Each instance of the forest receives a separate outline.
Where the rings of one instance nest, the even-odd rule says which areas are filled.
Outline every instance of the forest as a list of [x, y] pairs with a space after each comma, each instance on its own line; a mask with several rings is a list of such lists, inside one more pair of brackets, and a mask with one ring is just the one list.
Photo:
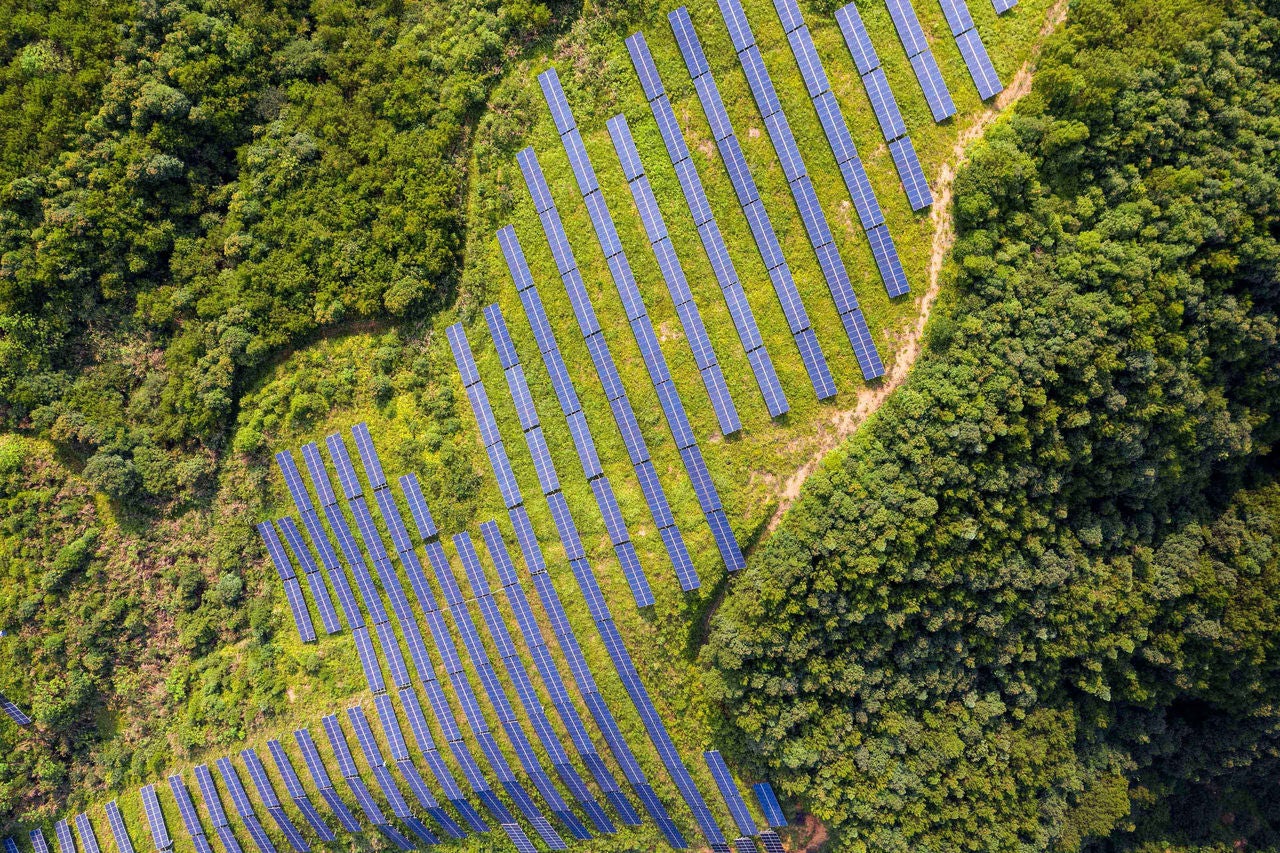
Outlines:
[[1032, 94], [974, 150], [956, 185], [955, 289], [929, 330], [928, 351], [903, 388], [806, 488], [802, 500], [754, 560], [717, 615], [703, 661], [715, 669], [727, 736], [841, 835], [846, 850], [909, 851], [1071, 849], [1187, 849], [1274, 848], [1280, 844], [1280, 624], [1277, 620], [1280, 491], [1273, 447], [1280, 434], [1280, 123], [1279, 24], [1276, 5], [1079, 0], [1040, 61]]

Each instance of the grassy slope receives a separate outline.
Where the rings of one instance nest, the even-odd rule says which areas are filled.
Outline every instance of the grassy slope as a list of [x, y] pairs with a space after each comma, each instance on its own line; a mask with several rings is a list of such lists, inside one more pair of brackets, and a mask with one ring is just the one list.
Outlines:
[[[713, 2], [699, 2], [691, 10], [723, 95], [842, 392], [832, 404], [816, 403], [662, 13], [644, 26], [793, 410], [778, 423], [769, 422], [623, 46], [626, 33], [587, 18], [549, 55], [514, 66], [499, 96], [523, 92], [519, 115], [533, 119], [527, 138], [473, 161], [471, 241], [460, 304], [521, 485], [566, 605], [601, 684], [642, 764], [692, 839], [693, 829], [611, 667], [560, 553], [491, 344], [473, 309], [494, 300], [502, 306], [525, 364], [564, 487], [617, 620], [665, 720], [723, 826], [729, 825], [697, 752], [711, 745], [716, 711], [699, 700], [701, 675], [693, 662], [700, 624], [725, 579], [633, 341], [533, 76], [551, 61], [557, 65], [706, 457], [739, 538], [748, 543], [770, 517], [782, 481], [811, 455], [821, 422], [852, 406], [863, 383]], [[283, 361], [244, 404], [242, 422], [262, 431], [272, 448], [291, 447], [367, 419], [391, 475], [417, 469], [424, 476], [443, 530], [450, 534], [493, 517], [510, 532], [442, 333], [453, 313], [404, 333], [405, 344], [392, 372], [398, 393], [378, 404], [369, 393], [370, 353], [387, 342], [376, 330], [323, 340]], [[894, 358], [894, 338], [915, 318], [927, 268], [931, 228], [928, 214], [911, 214], [855, 70], [830, 14], [810, 12], [808, 20], [917, 294], [890, 304], [875, 272], [868, 248], [770, 3], [751, 0], [747, 11], [886, 363]], [[537, 148], [634, 407], [704, 583], [689, 597], [680, 593], [652, 525], [510, 153], [527, 142]], [[616, 563], [492, 234], [509, 220], [516, 224], [641, 557], [659, 600], [651, 612], [637, 613]], [[626, 113], [745, 425], [741, 439], [721, 440], [604, 128], [604, 119], [618, 111]], [[882, 4], [862, 9], [928, 174], [934, 175], [979, 103], [936, 2], [916, 3], [959, 110], [957, 120], [934, 126]], [[292, 671], [292, 713], [249, 735], [246, 743], [264, 749], [266, 738], [297, 723], [310, 725], [327, 755], [318, 717], [358, 700], [372, 710], [347, 631], [306, 648], [293, 638], [283, 597], [275, 590], [276, 611], [284, 628], [277, 639]], [[1025, 60], [1049, 2], [1025, 0], [1016, 12], [997, 20], [987, 0], [972, 0], [971, 8], [1003, 80]], [[291, 417], [288, 397], [301, 377], [345, 374], [351, 390], [334, 409], [315, 418]], [[272, 517], [291, 511], [279, 475], [261, 459], [240, 457], [229, 465], [224, 482], [260, 488]], [[451, 449], [466, 454], [484, 483], [457, 496]], [[596, 850], [650, 848], [658, 836], [647, 827], [592, 846]], [[134, 784], [119, 799], [140, 846], [148, 845]], [[460, 430], [441, 429], [440, 407], [454, 409]], [[164, 794], [171, 830], [180, 825]], [[176, 830], [179, 851], [191, 849]]]

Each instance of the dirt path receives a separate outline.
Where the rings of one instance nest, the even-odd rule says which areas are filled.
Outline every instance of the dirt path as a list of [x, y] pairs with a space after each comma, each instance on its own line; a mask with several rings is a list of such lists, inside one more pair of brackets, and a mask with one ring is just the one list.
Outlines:
[[940, 274], [954, 244], [955, 237], [951, 203], [954, 178], [966, 158], [970, 146], [979, 141], [997, 117], [1030, 91], [1035, 62], [1046, 39], [1066, 17], [1068, 0], [1059, 0], [1050, 10], [1030, 55], [1005, 88], [958, 136], [949, 159], [944, 162], [932, 186], [935, 196], [931, 211], [933, 233], [927, 287], [920, 299], [920, 308], [915, 323], [906, 330], [902, 338], [902, 344], [890, 369], [877, 385], [861, 390], [853, 407], [835, 412], [819, 430], [812, 454], [783, 484], [778, 505], [766, 528], [766, 535], [772, 532], [798, 497], [804, 482], [828, 453], [840, 445], [901, 385], [920, 353], [922, 336], [940, 288]]

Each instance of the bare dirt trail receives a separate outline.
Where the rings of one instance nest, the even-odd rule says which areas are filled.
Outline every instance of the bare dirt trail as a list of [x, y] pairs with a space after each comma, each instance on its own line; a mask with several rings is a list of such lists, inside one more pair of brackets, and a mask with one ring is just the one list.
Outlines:
[[1028, 58], [1001, 93], [962, 130], [956, 141], [950, 158], [944, 162], [933, 185], [934, 195], [931, 216], [933, 230], [927, 287], [920, 299], [920, 309], [915, 322], [902, 335], [901, 344], [890, 369], [876, 386], [861, 389], [853, 407], [836, 411], [820, 428], [808, 460], [783, 482], [776, 509], [766, 526], [765, 535], [772, 532], [798, 497], [804, 482], [826, 456], [854, 432], [901, 385], [920, 354], [923, 333], [940, 288], [940, 276], [955, 239], [951, 202], [954, 179], [971, 146], [980, 140], [997, 117], [1029, 92], [1035, 63], [1046, 39], [1066, 17], [1068, 0], [1058, 0], [1049, 12]]

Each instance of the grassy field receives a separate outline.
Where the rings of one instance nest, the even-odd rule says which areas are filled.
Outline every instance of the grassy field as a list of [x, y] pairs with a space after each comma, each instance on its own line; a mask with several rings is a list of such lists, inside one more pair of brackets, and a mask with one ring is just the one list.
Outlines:
[[[367, 420], [389, 476], [418, 471], [445, 537], [494, 518], [509, 537], [511, 530], [442, 332], [460, 318], [467, 328], [524, 496], [561, 595], [604, 692], [645, 771], [691, 840], [698, 837], [599, 641], [554, 533], [497, 359], [478, 309], [493, 301], [502, 307], [526, 370], [564, 488], [599, 579], [636, 663], [683, 755], [723, 828], [732, 826], [701, 760], [700, 750], [719, 745], [751, 782], [750, 758], [717, 739], [718, 711], [702, 700], [705, 673], [696, 661], [703, 625], [727, 580], [630, 332], [580, 197], [534, 78], [548, 64], [557, 66], [669, 363], [734, 529], [743, 545], [755, 543], [775, 510], [784, 481], [814, 454], [824, 424], [855, 405], [864, 384], [714, 2], [699, 0], [690, 9], [732, 119], [841, 391], [833, 401], [816, 402], [666, 22], [664, 8], [639, 26], [647, 36], [792, 409], [776, 423], [768, 418], [622, 42], [633, 29], [590, 11], [547, 52], [515, 61], [476, 130], [470, 173], [468, 259], [455, 305], [416, 329], [351, 329], [284, 358], [244, 401], [236, 456], [224, 472], [218, 524], [247, 524], [234, 497], [248, 490], [263, 494], [268, 517], [293, 513], [281, 478], [262, 451], [290, 448]], [[767, 0], [749, 0], [749, 18], [886, 365], [895, 361], [904, 330], [916, 320], [927, 278], [932, 227], [928, 212], [912, 214], [856, 71], [829, 10], [806, 9], [809, 24], [913, 285], [911, 296], [889, 301], [772, 6]], [[691, 595], [681, 593], [649, 516], [517, 168], [513, 153], [528, 143], [537, 150], [622, 377], [704, 585]], [[497, 227], [514, 222], [658, 603], [638, 613], [620, 572], [494, 237]], [[722, 439], [603, 124], [617, 111], [626, 114], [745, 427], [739, 437]], [[289, 681], [290, 713], [245, 737], [266, 759], [265, 741], [280, 734], [305, 778], [289, 729], [308, 724], [336, 773], [318, 718], [358, 702], [374, 714], [348, 631], [307, 647], [297, 641], [279, 585], [266, 583], [282, 628], [278, 641]], [[935, 126], [882, 3], [859, 3], [928, 176], [935, 176], [981, 105], [936, 3], [924, 0], [916, 5], [957, 106], [957, 118]], [[999, 20], [986, 0], [972, 0], [971, 9], [1003, 81], [1027, 59], [1050, 0], [1028, 0]], [[590, 844], [593, 851], [654, 849], [661, 837], [650, 825]], [[119, 798], [140, 850], [150, 845], [132, 784]], [[179, 852], [191, 850], [160, 774], [154, 773]], [[504, 849], [505, 840], [471, 839], [460, 850]], [[210, 762], [225, 751], [193, 749], [193, 758]], [[340, 842], [360, 847], [383, 845], [372, 838]], [[193, 785], [188, 762], [176, 769]]]

